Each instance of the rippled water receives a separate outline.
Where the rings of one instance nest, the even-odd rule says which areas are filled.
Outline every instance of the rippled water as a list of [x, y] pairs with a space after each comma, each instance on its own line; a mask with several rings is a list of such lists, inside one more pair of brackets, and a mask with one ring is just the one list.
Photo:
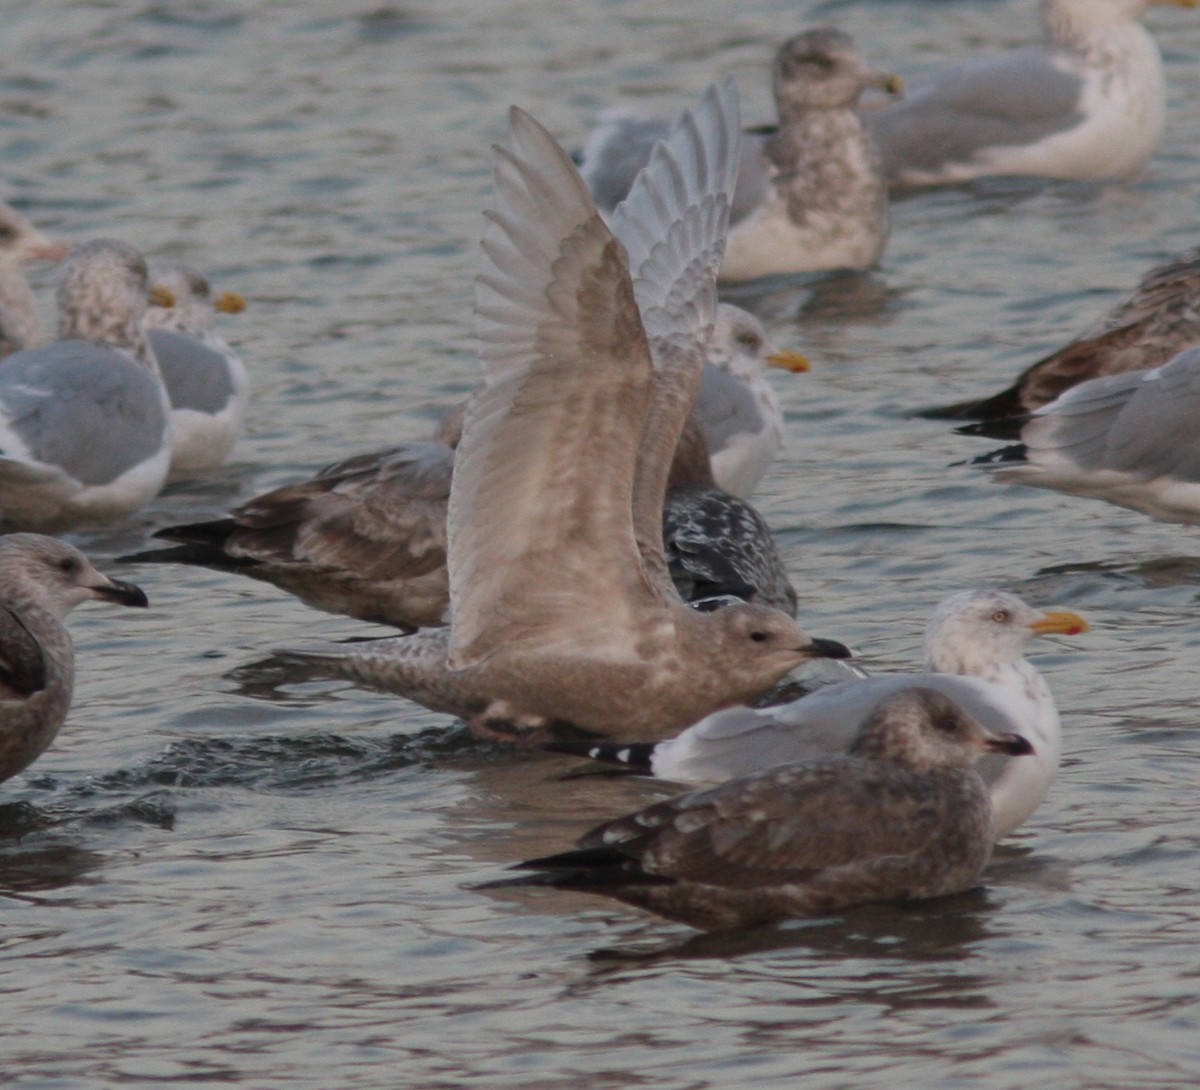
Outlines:
[[[196, 569], [139, 569], [154, 608], [138, 616], [86, 607], [71, 620], [81, 653], [76, 708], [52, 752], [1, 790], [0, 1064], [6, 1086], [501, 1087], [810, 1087], [1185, 1087], [1199, 1082], [1200, 740], [1195, 729], [1200, 551], [1194, 532], [1092, 502], [1000, 486], [951, 463], [983, 448], [906, 410], [1000, 388], [1019, 369], [1087, 324], [1154, 262], [1197, 241], [1200, 17], [1172, 9], [1152, 13], [1172, 84], [1167, 141], [1145, 177], [1128, 187], [1002, 183], [916, 197], [897, 206], [892, 244], [877, 274], [772, 284], [752, 300], [781, 342], [810, 352], [816, 372], [776, 380], [788, 413], [789, 446], [758, 498], [786, 548], [808, 630], [854, 643], [874, 668], [913, 662], [927, 609], [947, 590], [987, 582], [1088, 614], [1094, 631], [1037, 649], [1064, 715], [1067, 753], [1059, 782], [1038, 815], [1000, 850], [981, 891], [911, 908], [881, 907], [720, 941], [579, 894], [489, 895], [468, 888], [520, 855], [560, 848], [590, 823], [654, 796], [644, 783], [557, 779], [570, 762], [483, 749], [442, 717], [341, 684], [256, 685], [233, 672], [281, 644], [374, 631], [308, 610], [267, 586]], [[522, 103], [572, 145], [600, 108], [620, 102], [677, 111], [718, 71], [739, 75], [749, 120], [767, 117], [766, 67], [775, 44], [802, 25], [833, 20], [853, 33], [874, 60], [906, 74], [1033, 36], [1032, 3], [843, 0], [821, 4], [432, 0], [405, 6], [265, 0], [131, 4], [0, 3], [0, 139], [7, 192], [44, 226], [72, 239], [107, 233], [192, 260], [252, 304], [224, 327], [253, 368], [257, 401], [236, 463], [214, 478], [174, 489], [128, 525], [77, 537], [101, 561], [142, 545], [153, 527], [204, 516], [337, 457], [426, 431], [438, 410], [475, 382], [468, 312], [492, 143], [509, 102]]]

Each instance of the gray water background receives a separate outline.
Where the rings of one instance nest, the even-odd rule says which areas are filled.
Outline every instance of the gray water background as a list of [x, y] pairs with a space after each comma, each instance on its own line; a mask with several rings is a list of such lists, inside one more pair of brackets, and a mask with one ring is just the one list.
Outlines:
[[[892, 244], [875, 274], [775, 282], [751, 300], [779, 343], [811, 354], [813, 374], [773, 376], [787, 413], [787, 449], [758, 493], [799, 589], [807, 630], [851, 643], [874, 670], [914, 664], [929, 607], [949, 590], [986, 583], [1087, 614], [1094, 630], [1035, 648], [1063, 713], [1066, 757], [1050, 799], [999, 852], [980, 891], [915, 907], [879, 906], [731, 940], [707, 940], [622, 906], [575, 894], [488, 895], [468, 888], [521, 856], [561, 848], [591, 823], [657, 796], [644, 783], [558, 780], [571, 762], [482, 749], [443, 717], [339, 682], [258, 686], [230, 674], [282, 644], [380, 631], [308, 610], [269, 586], [201, 570], [145, 567], [131, 572], [154, 603], [146, 614], [85, 607], [72, 617], [80, 662], [75, 709], [53, 749], [0, 793], [0, 1069], [5, 1087], [553, 1088], [850, 1087], [1187, 1087], [1200, 1083], [1200, 735], [1196, 730], [1200, 549], [1196, 533], [1091, 501], [1001, 486], [953, 462], [987, 448], [909, 410], [990, 391], [1093, 320], [1155, 262], [1199, 242], [1200, 14], [1157, 8], [1148, 19], [1164, 49], [1170, 87], [1168, 135], [1146, 175], [1128, 186], [1001, 182], [915, 197], [896, 206]], [[833, 22], [854, 34], [873, 61], [908, 75], [1036, 36], [1030, 1], [850, 0], [834, 3], [517, 0], [106, 2], [0, 2], [0, 140], [5, 194], [62, 238], [119, 235], [155, 255], [185, 256], [251, 305], [221, 326], [251, 367], [256, 392], [247, 434], [226, 471], [170, 491], [125, 525], [73, 537], [101, 562], [143, 545], [154, 527], [207, 516], [341, 456], [426, 433], [439, 411], [475, 383], [469, 306], [493, 143], [515, 101], [576, 147], [599, 110], [614, 104], [677, 112], [721, 72], [737, 74], [749, 122], [769, 118], [768, 65], [776, 44], [805, 25]]]

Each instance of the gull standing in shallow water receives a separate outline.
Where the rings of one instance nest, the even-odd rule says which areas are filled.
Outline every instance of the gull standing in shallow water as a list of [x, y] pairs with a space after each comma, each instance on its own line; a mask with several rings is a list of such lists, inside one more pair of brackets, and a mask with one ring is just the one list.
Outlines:
[[103, 576], [75, 547], [43, 535], [18, 533], [0, 536], [0, 780], [8, 779], [32, 763], [54, 740], [71, 704], [74, 679], [74, 653], [71, 638], [62, 622], [71, 609], [89, 598], [144, 608], [148, 600], [137, 586]]
[[729, 83], [708, 92], [696, 114], [687, 113], [666, 144], [657, 148], [638, 194], [622, 205], [624, 247], [603, 223], [570, 160], [543, 128], [516, 107], [510, 113], [511, 147], [496, 149], [495, 202], [483, 240], [484, 261], [476, 285], [476, 325], [486, 382], [468, 404], [451, 490], [449, 519], [450, 629], [375, 643], [370, 650], [300, 653], [363, 681], [473, 719], [482, 730], [495, 719], [535, 728], [563, 722], [587, 730], [670, 731], [722, 706], [757, 696], [796, 665], [813, 657], [846, 657], [844, 646], [807, 637], [785, 613], [746, 603], [703, 614], [685, 606], [671, 582], [661, 544], [662, 510], [669, 469], [703, 369], [705, 340], [716, 311], [715, 275], [722, 253], [738, 141], [736, 95]]
[[1028, 737], [1034, 748], [1034, 758], [1015, 762], [989, 757], [980, 767], [992, 798], [996, 837], [1007, 835], [1030, 816], [1045, 796], [1055, 776], [1061, 753], [1061, 724], [1049, 689], [1036, 668], [1023, 657], [1024, 648], [1036, 635], [1083, 633], [1089, 626], [1077, 613], [1060, 610], [1038, 612], [1010, 593], [984, 589], [951, 594], [936, 607], [925, 630], [926, 672], [875, 676], [828, 686], [787, 704], [760, 708], [732, 708], [714, 713], [668, 741], [639, 745], [552, 743], [550, 749], [620, 763], [674, 782], [715, 783], [782, 764], [846, 750], [858, 728], [883, 697], [915, 685], [941, 692], [994, 733], [1018, 732]]
[[96, 240], [74, 247], [61, 272], [57, 292], [60, 315], [60, 341], [14, 353], [0, 362], [0, 523], [8, 528], [53, 529], [125, 516], [155, 498], [165, 482], [171, 454], [169, 402], [141, 323], [147, 306], [148, 276], [145, 260], [134, 248], [112, 240]]
[[[721, 279], [732, 282], [766, 275], [840, 268], [866, 268], [876, 263], [884, 248], [889, 232], [888, 205], [878, 150], [857, 108], [863, 90], [873, 86], [896, 94], [900, 84], [894, 75], [871, 71], [847, 33], [818, 27], [795, 36], [780, 46], [773, 65], [773, 89], [780, 123], [765, 133], [749, 132], [744, 138]], [[614, 112], [606, 114], [583, 148], [581, 172], [603, 210], [623, 200], [638, 169], [644, 164], [654, 143], [668, 133], [667, 121]]]
[[1089, 180], [1127, 179], [1140, 172], [1160, 144], [1165, 122], [1165, 85], [1159, 48], [1137, 21], [1151, 5], [1195, 6], [1196, 0], [1042, 0], [1041, 12], [1045, 36], [1043, 43], [963, 64], [912, 88], [902, 102], [888, 104], [868, 117], [879, 145], [889, 186], [908, 187], [951, 184], [989, 175], [1030, 175]]
[[246, 308], [243, 296], [228, 291], [213, 295], [209, 281], [197, 270], [181, 262], [156, 260], [150, 263], [151, 282], [175, 299], [172, 307], [150, 306], [144, 323], [171, 403], [172, 433], [171, 478], [176, 478], [224, 464], [242, 431], [250, 394], [249, 378], [240, 357], [213, 330], [216, 312], [239, 313]]
[[0, 358], [23, 348], [31, 347], [40, 340], [40, 328], [34, 294], [22, 271], [22, 264], [28, 260], [58, 261], [66, 255], [67, 247], [48, 238], [36, 229], [30, 221], [9, 205], [0, 201]]
[[925, 688], [909, 688], [886, 697], [868, 714], [844, 755], [782, 766], [663, 802], [598, 826], [578, 840], [578, 849], [518, 864], [539, 874], [486, 884], [481, 889], [533, 885], [603, 894], [702, 929], [719, 929], [767, 924], [791, 917], [820, 915], [865, 902], [917, 900], [961, 892], [975, 885], [989, 859], [994, 838], [991, 809], [983, 781], [971, 765], [986, 753], [1018, 758], [1033, 752], [1030, 743], [1018, 734], [990, 735], [944, 694]]

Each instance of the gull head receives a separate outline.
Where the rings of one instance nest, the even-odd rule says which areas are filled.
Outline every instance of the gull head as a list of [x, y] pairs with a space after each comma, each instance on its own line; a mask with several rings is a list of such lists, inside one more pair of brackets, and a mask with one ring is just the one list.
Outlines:
[[984, 674], [991, 668], [1019, 662], [1027, 645], [1035, 636], [1050, 634], [1077, 634], [1087, 631], [1089, 625], [1079, 614], [1065, 610], [1040, 611], [1032, 608], [1015, 595], [992, 589], [977, 589], [954, 594], [942, 600], [932, 614], [925, 630], [925, 655], [927, 668], [936, 672], [963, 674]]
[[785, 120], [794, 113], [816, 108], [833, 109], [854, 107], [865, 88], [874, 87], [896, 94], [900, 89], [900, 81], [894, 74], [872, 71], [848, 34], [832, 28], [817, 28], [800, 33], [784, 43], [777, 53], [774, 66], [774, 92], [781, 119]]
[[78, 549], [55, 538], [33, 533], [14, 533], [0, 536], [0, 584], [6, 599], [18, 606], [22, 599], [29, 600], [61, 621], [73, 607], [89, 598], [135, 607], [147, 607], [146, 595], [134, 584], [111, 578], [98, 571]]
[[780, 351], [772, 345], [760, 320], [752, 314], [732, 304], [720, 303], [718, 308], [706, 355], [707, 362], [740, 382], [749, 385], [761, 378], [769, 365], [795, 372], [809, 371], [808, 359], [798, 352]]
[[773, 607], [739, 602], [707, 613], [687, 612], [698, 620], [697, 631], [715, 670], [723, 671], [729, 681], [743, 690], [742, 700], [754, 699], [800, 663], [817, 658], [850, 658], [851, 652], [844, 645], [833, 640], [812, 637], [803, 632], [789, 616]]
[[894, 693], [882, 700], [865, 721], [849, 750], [855, 756], [890, 763], [915, 772], [925, 772], [939, 768], [966, 768], [986, 754], [999, 753], [1011, 756], [1029, 755], [1034, 752], [1032, 745], [1018, 733], [990, 734], [949, 697], [932, 689], [915, 687]]
[[146, 311], [150, 285], [146, 261], [136, 249], [120, 241], [109, 239], [95, 239], [73, 247], [60, 273], [57, 288], [57, 301], [60, 315], [59, 332], [62, 338], [78, 338], [125, 348], [140, 347], [143, 341], [141, 323]]

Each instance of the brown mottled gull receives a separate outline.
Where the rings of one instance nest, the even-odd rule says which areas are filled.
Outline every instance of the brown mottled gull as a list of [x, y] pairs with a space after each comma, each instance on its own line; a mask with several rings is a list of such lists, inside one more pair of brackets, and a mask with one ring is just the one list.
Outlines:
[[165, 483], [171, 452], [169, 402], [142, 324], [147, 303], [148, 277], [145, 259], [130, 246], [111, 240], [96, 240], [74, 247], [61, 272], [58, 287], [61, 340], [17, 352], [0, 361], [0, 523], [9, 528], [61, 528], [85, 522], [111, 520], [128, 514], [152, 500]]
[[637, 226], [623, 247], [602, 221], [568, 157], [536, 121], [515, 107], [510, 114], [511, 149], [496, 149], [495, 203], [483, 241], [484, 259], [476, 290], [476, 324], [486, 382], [468, 406], [451, 489], [448, 550], [451, 610], [450, 634], [424, 634], [375, 644], [371, 649], [314, 653], [320, 662], [343, 662], [346, 673], [405, 695], [438, 691], [430, 706], [528, 725], [565, 722], [587, 730], [669, 730], [726, 704], [753, 697], [806, 658], [847, 655], [844, 647], [810, 639], [779, 611], [746, 603], [703, 614], [685, 606], [671, 582], [661, 542], [662, 508], [669, 470], [703, 368], [705, 332], [715, 316], [715, 271], [720, 261], [737, 146], [735, 91], [728, 83], [711, 92], [655, 153], [640, 190], [617, 211]]
[[151, 306], [144, 321], [172, 407], [172, 451], [170, 477], [176, 478], [224, 464], [242, 431], [250, 394], [249, 378], [241, 358], [213, 330], [216, 312], [238, 313], [245, 309], [244, 297], [232, 292], [213, 293], [208, 279], [192, 266], [176, 261], [155, 260], [150, 262], [151, 283], [167, 292], [175, 301], [171, 307]]
[[538, 874], [489, 884], [483, 888], [535, 885], [603, 894], [699, 928], [718, 929], [766, 924], [791, 917], [820, 915], [859, 903], [924, 899], [964, 891], [976, 883], [991, 854], [993, 838], [991, 810], [983, 781], [971, 765], [986, 753], [1029, 754], [1033, 747], [1018, 734], [990, 735], [950, 699], [933, 690], [912, 687], [886, 697], [868, 717], [846, 755], [786, 765], [662, 802], [595, 828], [578, 840], [578, 849], [518, 864]]
[[906, 97], [871, 114], [869, 120], [880, 147], [889, 185], [904, 187], [949, 184], [989, 175], [1027, 175], [1096, 180], [1129, 178], [1141, 171], [1158, 147], [1164, 128], [1166, 98], [1161, 56], [1151, 36], [1136, 22], [1149, 7], [1158, 5], [1195, 6], [1196, 0], [1041, 0], [1044, 42], [954, 67], [913, 88]]
[[19, 533], [0, 536], [0, 780], [9, 778], [28, 766], [51, 744], [63, 722], [73, 697], [74, 653], [71, 638], [62, 622], [70, 610], [90, 597], [129, 606], [147, 606], [147, 599], [139, 587], [101, 575], [77, 549], [63, 542], [37, 534]]
[[1045, 680], [1023, 653], [1034, 636], [1087, 632], [1087, 621], [1070, 610], [1034, 610], [1014, 594], [983, 588], [949, 595], [934, 609], [925, 630], [925, 672], [880, 674], [821, 688], [789, 703], [757, 708], [730, 708], [711, 714], [671, 739], [653, 744], [555, 742], [549, 748], [617, 763], [669, 780], [692, 784], [717, 783], [785, 763], [846, 751], [858, 727], [882, 698], [898, 690], [918, 686], [940, 691], [993, 733], [1018, 732], [1030, 739], [1036, 752], [1030, 760], [1011, 761], [991, 756], [979, 768], [992, 799], [996, 837], [1005, 836], [1022, 824], [1042, 802], [1056, 775], [1062, 747], [1060, 718]]
[[[744, 137], [722, 279], [733, 282], [771, 274], [838, 268], [866, 268], [876, 263], [884, 248], [889, 231], [888, 206], [878, 150], [857, 109], [861, 93], [870, 86], [896, 92], [900, 86], [894, 75], [872, 72], [847, 33], [827, 28], [815, 28], [792, 37], [779, 48], [773, 66], [773, 89], [780, 123], [766, 133], [751, 131]], [[668, 132], [666, 120], [610, 111], [589, 138], [582, 153], [581, 171], [602, 210], [611, 208], [624, 198], [638, 169], [644, 164], [654, 143]]]
[[1076, 339], [1027, 368], [1010, 387], [993, 396], [926, 411], [923, 415], [939, 418], [997, 421], [996, 425], [972, 429], [971, 433], [1003, 439], [1015, 438], [1020, 426], [1016, 419], [1052, 401], [1068, 389], [1091, 378], [1147, 370], [1164, 364], [1180, 351], [1200, 341], [1200, 246], [1152, 268], [1130, 293]]
[[23, 348], [31, 347], [41, 339], [35, 295], [21, 270], [26, 260], [60, 260], [67, 252], [66, 246], [52, 241], [34, 227], [27, 218], [7, 204], [0, 202], [0, 358]]

